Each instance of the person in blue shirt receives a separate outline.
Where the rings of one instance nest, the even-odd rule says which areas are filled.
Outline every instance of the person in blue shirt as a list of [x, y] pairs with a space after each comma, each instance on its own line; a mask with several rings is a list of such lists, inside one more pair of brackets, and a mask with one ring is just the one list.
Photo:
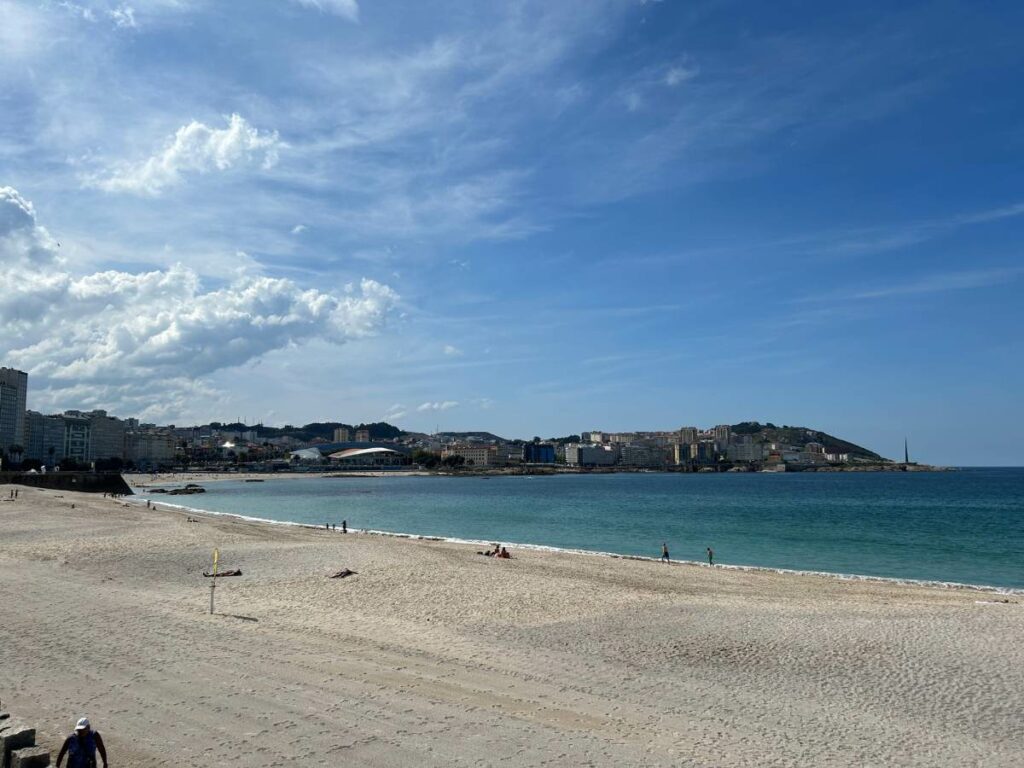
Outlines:
[[97, 768], [96, 755], [98, 751], [103, 761], [103, 768], [109, 768], [109, 764], [104, 743], [99, 733], [92, 730], [87, 717], [82, 717], [78, 721], [74, 732], [64, 741], [56, 761], [56, 767], [60, 768], [63, 759], [67, 754], [68, 758], [67, 768]]

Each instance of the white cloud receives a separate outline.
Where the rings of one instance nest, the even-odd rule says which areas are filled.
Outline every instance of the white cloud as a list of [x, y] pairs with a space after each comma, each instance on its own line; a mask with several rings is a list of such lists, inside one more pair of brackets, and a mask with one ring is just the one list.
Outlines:
[[931, 274], [907, 283], [890, 285], [851, 294], [850, 299], [875, 299], [901, 295], [924, 294], [987, 287], [1006, 283], [1014, 280], [1024, 273], [1024, 268], [995, 268], [978, 270]]
[[407, 410], [403, 404], [397, 403], [391, 406], [385, 413], [384, 418], [385, 421], [392, 421], [400, 419], [407, 415]]
[[5, 265], [5, 273], [16, 267], [44, 266], [58, 261], [57, 243], [50, 235], [45, 228], [37, 224], [34, 207], [11, 186], [0, 187], [0, 264]]
[[454, 346], [449, 344], [443, 347], [443, 351], [446, 356], [460, 356], [464, 353], [462, 351]]
[[302, 224], [296, 224], [291, 230], [291, 235], [298, 235], [306, 231], [307, 227]]
[[131, 403], [138, 411], [160, 402], [174, 403], [210, 373], [256, 360], [267, 353], [319, 338], [337, 344], [377, 333], [399, 299], [388, 286], [366, 279], [339, 292], [302, 288], [291, 281], [244, 273], [225, 286], [209, 291], [194, 271], [183, 266], [138, 273], [111, 270], [89, 274], [75, 274], [60, 256], [55, 240], [37, 222], [32, 205], [13, 188], [0, 188], [0, 322], [6, 331], [0, 338], [0, 358], [31, 373], [34, 388], [70, 394], [86, 387], [94, 400], [111, 407]]
[[219, 129], [194, 121], [178, 129], [163, 151], [138, 164], [128, 164], [118, 169], [107, 178], [90, 180], [92, 184], [107, 191], [157, 195], [166, 187], [178, 184], [186, 172], [203, 174], [213, 171], [223, 171], [258, 161], [264, 170], [273, 167], [278, 159], [278, 150], [286, 145], [280, 141], [277, 131], [262, 133], [237, 114], [231, 114], [226, 128]]
[[92, 9], [72, 2], [61, 2], [57, 5], [72, 15], [80, 17], [84, 20], [90, 22], [95, 22], [96, 18]]
[[445, 411], [456, 407], [460, 404], [456, 401], [442, 401], [440, 402], [425, 402], [418, 406], [416, 410], [420, 412], [433, 411]]
[[122, 5], [107, 12], [109, 16], [118, 28], [133, 29], [138, 27], [135, 19], [134, 10], [131, 6], [126, 5]]
[[322, 13], [328, 13], [340, 16], [354, 22], [358, 21], [359, 17], [359, 6], [357, 0], [290, 0], [305, 7], [318, 10]]
[[674, 87], [679, 84], [695, 77], [697, 73], [695, 69], [690, 69], [678, 66], [670, 68], [667, 72], [664, 79], [665, 84], [670, 87]]

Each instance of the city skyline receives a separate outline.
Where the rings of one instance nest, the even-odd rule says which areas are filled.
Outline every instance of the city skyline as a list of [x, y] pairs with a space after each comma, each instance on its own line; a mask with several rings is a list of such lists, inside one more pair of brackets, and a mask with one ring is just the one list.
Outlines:
[[838, 4], [814, 11], [747, 3], [589, 2], [490, 7], [458, 3], [255, 2], [240, 14], [208, 2], [97, 2], [0, 2], [0, 317], [0, 364], [29, 372], [31, 410], [98, 409], [157, 423], [199, 423], [238, 417], [277, 425], [325, 420], [386, 421], [417, 432], [483, 430], [514, 437], [761, 421], [814, 427], [898, 459], [908, 435], [912, 459], [937, 465], [1024, 465], [1024, 412], [1015, 383], [1024, 377], [1022, 275], [1024, 106], [1016, 96], [1024, 58], [1016, 39], [1024, 9], [1014, 4]]

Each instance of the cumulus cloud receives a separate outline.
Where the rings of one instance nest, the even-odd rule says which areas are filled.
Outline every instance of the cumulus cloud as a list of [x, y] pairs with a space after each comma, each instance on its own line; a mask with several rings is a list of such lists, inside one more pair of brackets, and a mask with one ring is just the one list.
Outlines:
[[316, 9], [323, 13], [328, 13], [340, 16], [354, 22], [359, 20], [359, 8], [357, 0], [290, 0], [293, 2], [308, 8]]
[[443, 347], [443, 353], [447, 356], [460, 356], [464, 353], [455, 346], [448, 344]]
[[302, 224], [296, 224], [291, 230], [291, 235], [298, 235], [306, 231], [307, 227]]
[[318, 338], [339, 344], [376, 333], [383, 325], [399, 297], [387, 286], [367, 278], [338, 292], [302, 288], [289, 280], [244, 273], [227, 285], [208, 290], [194, 271], [178, 264], [164, 270], [135, 273], [112, 270], [89, 274], [75, 274], [60, 256], [55, 240], [37, 221], [33, 205], [9, 186], [0, 189], [0, 324], [7, 330], [0, 338], [0, 358], [30, 373], [35, 386], [70, 392], [87, 387], [95, 396], [121, 404], [130, 401], [144, 407], [173, 400], [212, 372], [254, 361], [269, 352]]
[[93, 185], [110, 192], [125, 192], [147, 195], [158, 195], [167, 187], [179, 184], [186, 173], [204, 174], [213, 171], [224, 171], [257, 163], [264, 169], [272, 168], [278, 160], [278, 150], [284, 146], [277, 132], [261, 132], [238, 114], [231, 114], [226, 128], [213, 128], [195, 120], [178, 129], [162, 151], [140, 163], [123, 165], [107, 177], [90, 180]]
[[416, 410], [420, 412], [433, 411], [445, 411], [456, 407], [460, 404], [456, 401], [443, 401], [439, 402], [425, 402], [418, 406]]
[[37, 224], [36, 214], [31, 202], [24, 198], [11, 186], [0, 187], [0, 262], [5, 268], [0, 277], [7, 275], [11, 268], [36, 265], [44, 266], [58, 261], [58, 245], [45, 228]]

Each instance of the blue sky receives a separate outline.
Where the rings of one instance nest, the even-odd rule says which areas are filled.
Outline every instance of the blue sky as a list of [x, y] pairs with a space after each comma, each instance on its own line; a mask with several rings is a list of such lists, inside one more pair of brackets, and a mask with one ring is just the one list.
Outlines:
[[233, 4], [188, 0], [0, 2], [0, 318], [0, 360], [30, 371], [30, 408], [94, 407], [175, 424], [241, 417], [270, 424], [387, 419], [408, 429], [486, 429], [509, 436], [560, 435], [587, 429], [666, 429], [752, 419], [815, 426], [895, 457], [906, 434], [918, 459], [957, 464], [1024, 464], [1022, 257], [1024, 112], [1020, 3], [572, 2], [491, 3], [282, 0]]

